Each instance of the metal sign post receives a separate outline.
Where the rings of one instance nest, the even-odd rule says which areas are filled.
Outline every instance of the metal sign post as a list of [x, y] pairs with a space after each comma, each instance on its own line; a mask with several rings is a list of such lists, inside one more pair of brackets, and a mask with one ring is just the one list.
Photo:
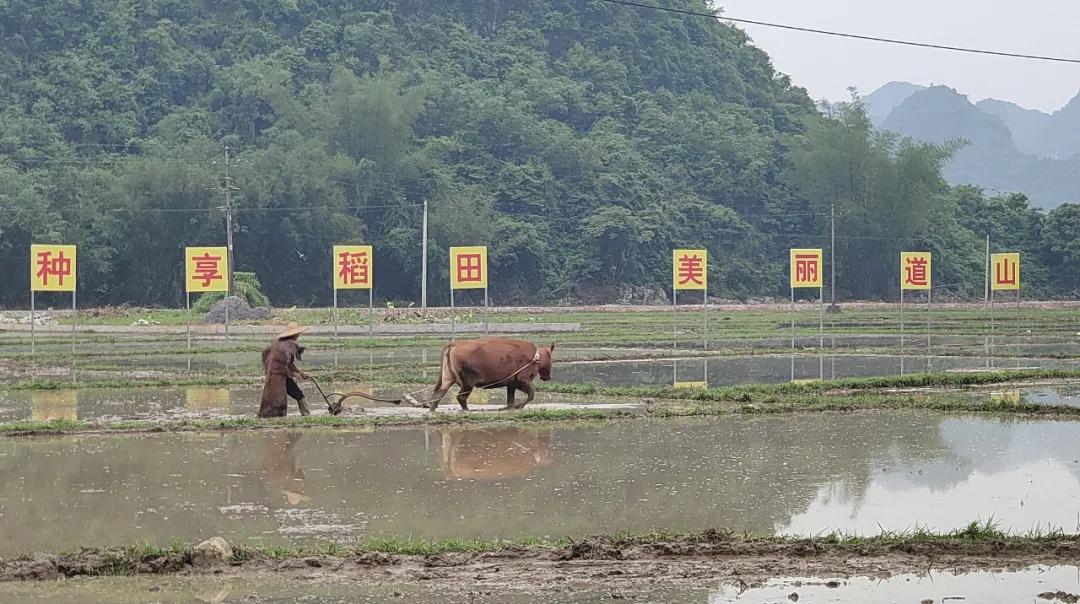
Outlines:
[[673, 349], [677, 349], [677, 291], [682, 290], [702, 291], [704, 296], [703, 305], [705, 311], [703, 348], [707, 350], [708, 346], [708, 314], [707, 310], [708, 302], [708, 254], [706, 249], [674, 249], [672, 255], [672, 297], [673, 319]]
[[703, 320], [704, 327], [703, 342], [703, 349], [707, 351], [708, 349], [709, 323], [709, 308], [708, 289], [707, 284], [703, 293], [703, 311], [704, 315]]
[[933, 360], [932, 351], [932, 289], [927, 289], [927, 314], [926, 318], [927, 326], [927, 373], [931, 373]]
[[791, 358], [790, 362], [791, 366], [791, 380], [794, 381], [795, 377], [795, 311], [795, 297], [793, 286], [790, 290], [791, 299], [790, 310], [790, 321], [791, 351]]
[[904, 318], [904, 291], [901, 287], [900, 298], [900, 375], [903, 376], [905, 371], [904, 363], [905, 347]]
[[673, 350], [677, 350], [677, 289], [673, 288], [672, 304], [673, 312], [673, 342]]
[[[927, 350], [929, 355], [930, 345], [930, 309], [932, 285], [932, 252], [900, 252], [900, 374], [904, 375], [905, 365], [906, 326], [905, 321], [905, 294], [906, 290], [925, 291], [927, 298]], [[927, 371], [930, 366], [928, 360]]]
[[[1015, 291], [1017, 303], [1016, 337], [1019, 341], [1019, 309], [1021, 276], [1020, 253], [999, 253], [991, 255], [992, 272], [990, 281], [991, 339], [991, 356], [993, 352], [993, 348], [996, 343], [994, 336], [995, 325], [994, 321], [995, 291]], [[1016, 352], [1019, 354], [1019, 347]]]
[[339, 321], [338, 298], [338, 291], [337, 287], [333, 287], [333, 312], [334, 334], [335, 341], [338, 341], [339, 337]]
[[453, 340], [456, 336], [455, 290], [462, 289], [484, 289], [484, 330], [487, 334], [489, 329], [488, 306], [488, 277], [487, 246], [482, 246], [450, 247], [450, 298], [452, 315], [451, 320], [451, 336]]
[[373, 305], [373, 286], [369, 290], [369, 339], [373, 339], [374, 333], [374, 327], [375, 317]]
[[1016, 353], [1016, 366], [1018, 370], [1021, 366], [1021, 348], [1020, 344], [1021, 334], [1021, 317], [1020, 313], [1021, 305], [1021, 292], [1018, 287], [1016, 294], [1016, 323], [1015, 327]]
[[823, 264], [823, 251], [819, 248], [812, 249], [790, 249], [789, 282], [791, 293], [791, 336], [792, 340], [791, 379], [794, 380], [795, 368], [795, 288], [817, 288], [819, 292], [819, 348], [823, 346], [823, 335], [824, 313], [822, 268]]
[[822, 354], [824, 342], [823, 332], [823, 328], [825, 308], [823, 298], [823, 286], [819, 290], [819, 373], [819, 379], [822, 379], [823, 375], [824, 361]]
[[30, 311], [31, 333], [31, 356], [36, 354], [36, 334], [35, 300], [35, 291], [31, 288], [30, 299]]

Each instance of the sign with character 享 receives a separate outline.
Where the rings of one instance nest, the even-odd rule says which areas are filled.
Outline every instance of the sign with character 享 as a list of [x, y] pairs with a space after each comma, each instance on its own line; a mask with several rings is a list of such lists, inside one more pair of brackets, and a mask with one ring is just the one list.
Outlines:
[[339, 290], [367, 290], [369, 301], [369, 337], [373, 336], [374, 317], [373, 304], [373, 247], [369, 245], [334, 245], [333, 249], [334, 267], [333, 275], [334, 337], [338, 338], [338, 302]]
[[[185, 286], [187, 318], [187, 348], [191, 349], [190, 313], [191, 309], [191, 293], [229, 292], [229, 278], [228, 255], [226, 247], [185, 247]], [[229, 323], [228, 304], [224, 304], [226, 339], [229, 335]]]

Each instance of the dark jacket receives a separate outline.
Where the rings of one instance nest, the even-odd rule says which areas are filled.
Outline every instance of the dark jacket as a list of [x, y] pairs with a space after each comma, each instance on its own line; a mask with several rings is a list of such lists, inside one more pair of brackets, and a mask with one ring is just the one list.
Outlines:
[[285, 416], [287, 411], [287, 402], [286, 379], [293, 379], [301, 374], [295, 363], [300, 359], [302, 349], [294, 339], [275, 340], [275, 341], [263, 351], [262, 358], [264, 373], [264, 383], [259, 414], [261, 418]]

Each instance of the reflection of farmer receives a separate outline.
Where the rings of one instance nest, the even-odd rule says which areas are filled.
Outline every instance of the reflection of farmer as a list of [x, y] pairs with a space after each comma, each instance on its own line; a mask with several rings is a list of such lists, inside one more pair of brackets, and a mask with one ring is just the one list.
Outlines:
[[261, 469], [261, 478], [268, 488], [279, 490], [290, 505], [296, 505], [310, 499], [302, 493], [303, 472], [299, 467], [295, 446], [302, 435], [298, 431], [280, 432], [275, 432], [264, 437], [264, 446]]
[[296, 323], [290, 323], [286, 330], [279, 334], [274, 342], [262, 352], [262, 359], [265, 377], [259, 413], [259, 418], [285, 417], [287, 413], [287, 396], [296, 399], [301, 415], [306, 416], [310, 415], [304, 396], [294, 378], [308, 379], [308, 375], [296, 366], [296, 362], [300, 360], [304, 348], [298, 345], [298, 335], [307, 330]]

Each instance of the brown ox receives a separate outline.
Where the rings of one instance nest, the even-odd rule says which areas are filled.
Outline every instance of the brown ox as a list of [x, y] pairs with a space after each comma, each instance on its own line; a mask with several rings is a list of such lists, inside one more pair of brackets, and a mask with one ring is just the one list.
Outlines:
[[[538, 375], [541, 380], [550, 380], [555, 344], [545, 348], [539, 348], [527, 341], [504, 338], [488, 337], [452, 342], [445, 347], [441, 357], [440, 374], [429, 403], [429, 410], [434, 411], [453, 385], [459, 386], [460, 390], [456, 398], [462, 410], [468, 410], [467, 399], [475, 388], [506, 386], [507, 392], [507, 409], [520, 409], [536, 398], [532, 382]], [[519, 403], [515, 401], [515, 390], [523, 390], [527, 395], [527, 399]]]
[[477, 480], [500, 480], [527, 476], [536, 468], [551, 465], [550, 432], [534, 432], [516, 428], [501, 428], [492, 430], [458, 429], [444, 429], [439, 431], [443, 472], [448, 477]]

